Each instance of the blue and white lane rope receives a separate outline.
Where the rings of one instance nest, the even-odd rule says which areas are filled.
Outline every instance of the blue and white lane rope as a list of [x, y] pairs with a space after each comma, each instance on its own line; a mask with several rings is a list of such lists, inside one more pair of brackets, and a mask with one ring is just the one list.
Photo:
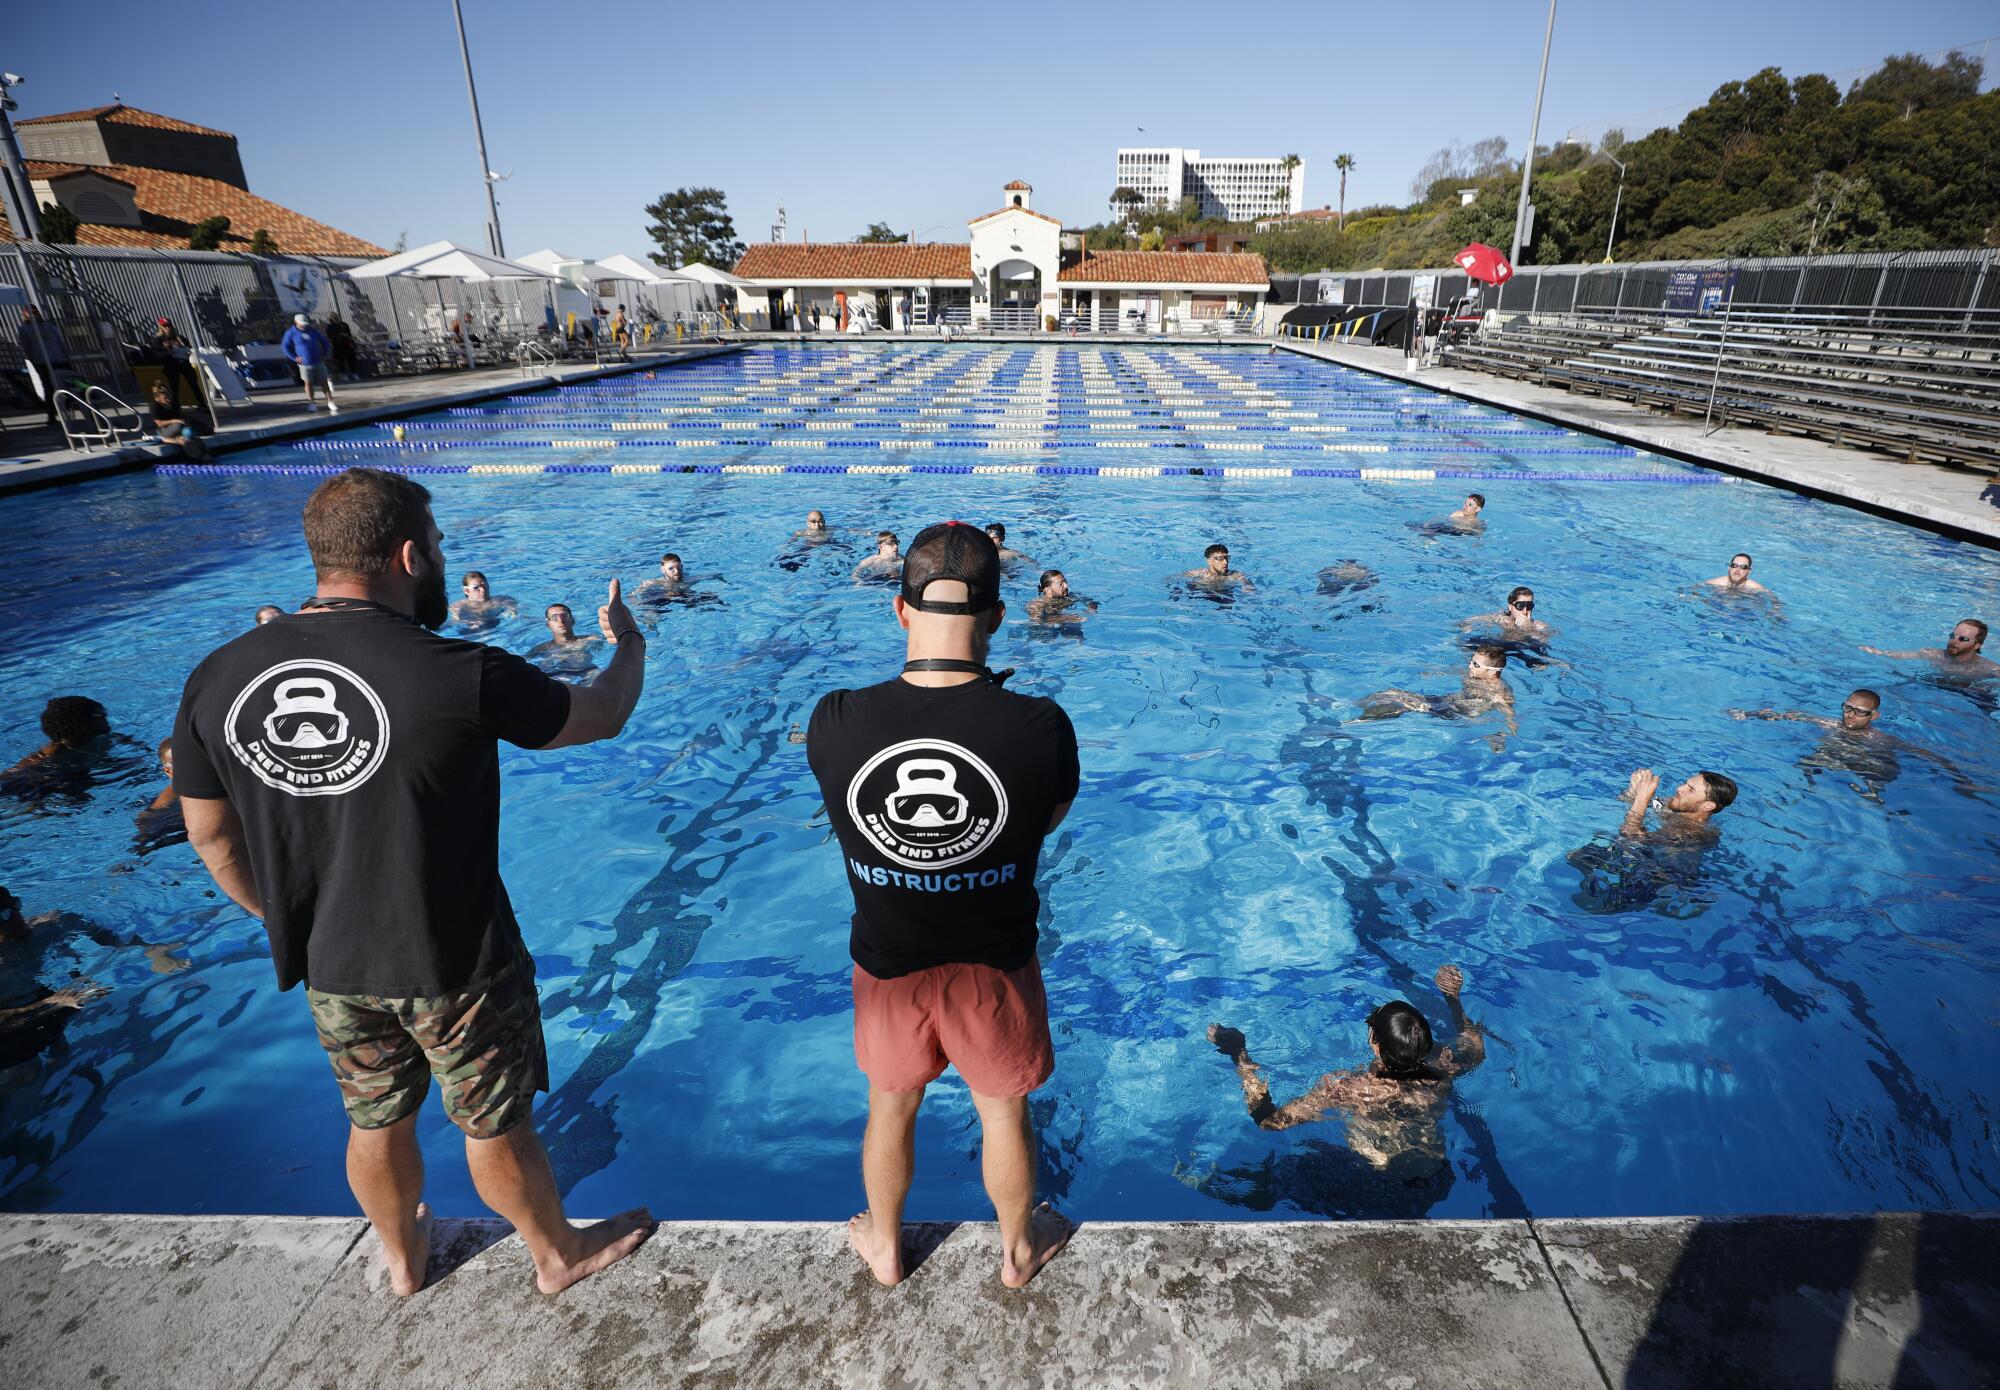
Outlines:
[[[386, 461], [380, 467], [403, 474], [487, 477], [594, 475], [882, 475], [1160, 477], [1188, 477], [1388, 481], [1584, 482], [1701, 485], [1725, 482], [1720, 475], [1705, 473], [1520, 472], [1515, 470], [1443, 468], [1352, 468], [1058, 464], [828, 463], [686, 464], [664, 463], [511, 463], [465, 464]], [[302, 462], [286, 464], [162, 463], [152, 471], [164, 476], [273, 476], [324, 477], [346, 471], [343, 464]]]

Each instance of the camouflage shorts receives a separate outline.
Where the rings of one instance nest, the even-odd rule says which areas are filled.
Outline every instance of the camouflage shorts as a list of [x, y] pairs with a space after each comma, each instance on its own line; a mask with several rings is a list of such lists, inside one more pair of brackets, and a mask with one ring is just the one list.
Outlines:
[[531, 1115], [535, 1094], [548, 1088], [547, 1064], [532, 962], [526, 962], [483, 989], [448, 996], [401, 998], [331, 994], [308, 988], [307, 996], [322, 1047], [327, 1051], [351, 1124], [362, 1129], [383, 1128], [410, 1116], [422, 1105], [432, 1076], [437, 1078], [448, 1117], [472, 1139], [495, 1139]]

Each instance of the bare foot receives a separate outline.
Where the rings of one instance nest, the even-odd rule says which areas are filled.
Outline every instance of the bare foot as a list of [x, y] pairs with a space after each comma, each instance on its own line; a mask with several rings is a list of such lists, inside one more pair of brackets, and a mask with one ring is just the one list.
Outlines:
[[1046, 1202], [1039, 1205], [1031, 1215], [1029, 1248], [1024, 1259], [1017, 1259], [1014, 1250], [1004, 1250], [1001, 1271], [1002, 1284], [1009, 1288], [1021, 1288], [1030, 1282], [1038, 1272], [1064, 1248], [1074, 1228]]
[[904, 1278], [900, 1248], [900, 1229], [885, 1236], [876, 1231], [871, 1212], [864, 1211], [851, 1218], [848, 1227], [848, 1240], [851, 1247], [869, 1268], [878, 1282], [885, 1286], [894, 1286]]
[[415, 1213], [414, 1224], [415, 1236], [405, 1258], [399, 1260], [391, 1256], [385, 1244], [381, 1250], [381, 1263], [388, 1276], [392, 1290], [398, 1297], [408, 1297], [424, 1287], [433, 1225], [433, 1214], [427, 1204], [420, 1203]]
[[636, 1250], [652, 1233], [656, 1225], [646, 1208], [640, 1207], [573, 1232], [575, 1247], [569, 1257], [553, 1260], [547, 1267], [537, 1266], [537, 1288], [544, 1294], [553, 1295], [614, 1264]]

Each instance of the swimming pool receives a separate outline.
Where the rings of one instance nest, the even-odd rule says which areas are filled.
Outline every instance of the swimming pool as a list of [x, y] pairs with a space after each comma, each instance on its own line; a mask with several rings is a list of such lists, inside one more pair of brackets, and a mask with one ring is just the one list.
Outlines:
[[[504, 750], [503, 868], [539, 965], [554, 1081], [542, 1127], [572, 1210], [725, 1218], [840, 1218], [856, 1209], [864, 1083], [850, 1061], [846, 884], [794, 729], [826, 688], [887, 677], [902, 659], [886, 593], [847, 578], [881, 526], [908, 538], [930, 519], [1002, 520], [1024, 553], [994, 657], [1070, 710], [1082, 743], [1083, 794], [1043, 856], [1043, 941], [1059, 1071], [1036, 1100], [1045, 1189], [1080, 1218], [1217, 1219], [1335, 1215], [1622, 1214], [1992, 1207], [2000, 1197], [1994, 1149], [2000, 734], [1991, 702], [1856, 648], [1936, 645], [1953, 619], [2000, 609], [2000, 558], [1907, 528], [1303, 358], [1234, 349], [872, 346], [763, 350], [415, 419], [233, 458], [256, 472], [127, 476], [0, 500], [5, 756], [27, 753], [46, 697], [83, 691], [146, 745], [167, 731], [186, 669], [271, 600], [291, 607], [311, 589], [297, 518], [317, 469], [362, 462], [427, 467], [453, 569], [482, 568], [524, 611], [491, 638], [522, 652], [543, 639], [542, 604], [595, 605], [609, 573], [636, 585], [672, 549], [713, 602], [659, 613], [643, 703], [621, 742], [550, 755]], [[347, 1213], [342, 1116], [298, 993], [277, 994], [259, 925], [220, 903], [186, 845], [135, 853], [132, 820], [158, 780], [138, 766], [68, 807], [0, 803], [0, 878], [33, 912], [65, 907], [152, 943], [181, 942], [187, 970], [157, 974], [143, 952], [78, 942], [44, 977], [77, 971], [112, 988], [69, 1027], [67, 1050], [6, 1074], [0, 1107], [0, 1204], [10, 1209]], [[1430, 975], [1456, 962], [1489, 1047], [1441, 1122], [1449, 1171], [1423, 1186], [1383, 1185], [1356, 1169], [1336, 1121], [1268, 1135], [1249, 1124], [1232, 1069], [1203, 1036], [1216, 1020], [1242, 1029], [1281, 1101], [1366, 1056], [1365, 1013], [1400, 994], [1444, 1024]], [[1725, 770], [1743, 787], [1699, 876], [1609, 913], [1565, 855], [1613, 830], [1627, 773]], [[1371, 691], [1454, 691], [1466, 659], [1458, 619], [1495, 610], [1514, 583], [1530, 583], [1556, 632], [1543, 665], [1508, 664], [1520, 727], [1496, 752], [1492, 719], [1354, 722]], [[972, 1107], [950, 1076], [925, 1103], [912, 1217], [982, 1212]], [[1731, 707], [1837, 712], [1857, 684], [1883, 693], [1884, 727], [1949, 761], [1842, 769], [1810, 724], [1732, 720]], [[477, 1211], [454, 1133], [433, 1104], [422, 1123], [432, 1202], [445, 1213]], [[1022, 616], [1043, 564], [1102, 605], [1079, 629], [1041, 630]], [[1257, 591], [1222, 602], [1176, 583], [1220, 539]], [[1745, 549], [1784, 607], [1689, 593]], [[1472, 488], [1489, 498], [1483, 536], [1417, 530]], [[1322, 594], [1318, 571], [1351, 558], [1376, 582]], [[807, 508], [825, 509], [839, 545], [795, 544]]]

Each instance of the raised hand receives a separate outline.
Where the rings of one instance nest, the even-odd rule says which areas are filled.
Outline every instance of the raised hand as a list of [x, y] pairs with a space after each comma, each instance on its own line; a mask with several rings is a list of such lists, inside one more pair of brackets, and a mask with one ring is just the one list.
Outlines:
[[615, 643], [619, 634], [629, 629], [636, 630], [636, 625], [629, 610], [623, 602], [621, 582], [614, 577], [609, 582], [607, 603], [599, 608], [598, 612], [600, 628], [607, 640]]
[[1240, 1058], [1247, 1049], [1247, 1040], [1242, 1032], [1236, 1029], [1219, 1024], [1211, 1024], [1207, 1031], [1207, 1038], [1224, 1054], [1232, 1058]]
[[1434, 981], [1440, 992], [1448, 998], [1455, 999], [1460, 995], [1463, 985], [1463, 973], [1458, 966], [1447, 964], [1439, 968], [1435, 974]]
[[1643, 808], [1650, 804], [1660, 784], [1660, 779], [1651, 769], [1641, 768], [1634, 772], [1628, 782], [1627, 794], [1634, 808]]

